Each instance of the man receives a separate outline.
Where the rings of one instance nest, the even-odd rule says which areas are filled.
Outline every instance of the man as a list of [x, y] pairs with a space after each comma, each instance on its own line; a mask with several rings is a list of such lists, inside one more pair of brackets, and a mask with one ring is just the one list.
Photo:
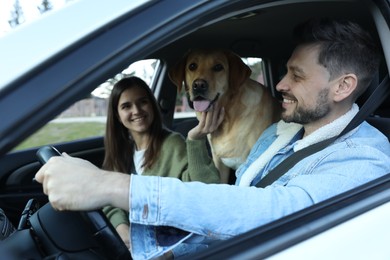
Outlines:
[[[261, 135], [244, 164], [237, 171], [237, 185], [190, 183], [184, 183], [176, 179], [131, 175], [103, 171], [85, 161], [65, 155], [53, 158], [39, 170], [35, 178], [43, 184], [43, 188], [54, 208], [61, 210], [88, 210], [110, 205], [129, 210], [131, 251], [134, 259], [152, 258], [170, 252], [177, 256], [205, 247], [211, 241], [218, 239], [227, 239], [351, 189], [390, 172], [390, 145], [386, 137], [366, 122], [336, 140], [332, 145], [302, 160], [271, 185], [265, 188], [252, 187], [272, 169], [293, 153], [309, 145], [339, 134], [359, 110], [354, 101], [368, 86], [374, 73], [378, 68], [379, 59], [377, 50], [368, 34], [355, 24], [348, 22], [338, 22], [324, 19], [310, 21], [296, 29], [298, 44], [287, 64], [287, 73], [275, 88], [282, 93], [283, 120], [271, 126]], [[217, 107], [204, 116], [204, 128], [196, 130], [206, 133], [215, 129], [221, 109]], [[173, 227], [184, 232], [172, 232]]]

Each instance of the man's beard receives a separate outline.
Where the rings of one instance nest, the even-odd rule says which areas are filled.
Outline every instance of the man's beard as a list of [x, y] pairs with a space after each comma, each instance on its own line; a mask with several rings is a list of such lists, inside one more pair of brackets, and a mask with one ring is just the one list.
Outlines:
[[319, 95], [316, 102], [316, 106], [312, 109], [305, 109], [298, 106], [293, 112], [291, 115], [286, 115], [284, 111], [282, 114], [282, 118], [285, 122], [289, 123], [292, 122], [300, 124], [307, 124], [318, 120], [323, 118], [324, 117], [328, 114], [330, 110], [330, 106], [328, 102], [328, 98], [329, 90], [327, 89], [323, 89], [319, 94]]

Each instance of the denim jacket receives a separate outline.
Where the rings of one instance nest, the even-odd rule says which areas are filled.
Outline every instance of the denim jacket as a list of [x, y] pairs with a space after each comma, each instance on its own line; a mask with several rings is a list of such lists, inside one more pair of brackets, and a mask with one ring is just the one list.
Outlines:
[[[300, 126], [282, 123], [274, 124], [264, 132], [252, 149], [246, 161], [237, 171], [237, 185], [217, 184], [206, 184], [199, 182], [188, 182], [184, 183], [177, 179], [145, 176], [132, 176], [130, 187], [129, 219], [131, 224], [130, 232], [131, 250], [134, 259], [151, 259], [170, 250], [176, 256], [190, 253], [208, 246], [212, 241], [228, 239], [356, 187], [390, 172], [390, 144], [388, 139], [376, 129], [365, 122], [345, 135], [337, 139], [335, 143], [322, 150], [303, 159], [271, 185], [265, 188], [253, 187], [258, 181], [283, 160], [294, 152], [314, 142], [338, 134], [356, 112], [353, 108], [348, 117], [340, 118], [302, 139], [303, 132]], [[282, 134], [277, 132], [281, 125], [291, 130], [282, 142], [263, 161], [256, 160], [261, 157], [271, 148], [272, 144], [278, 143]], [[246, 176], [255, 161], [259, 166], [258, 171], [249, 178]]]

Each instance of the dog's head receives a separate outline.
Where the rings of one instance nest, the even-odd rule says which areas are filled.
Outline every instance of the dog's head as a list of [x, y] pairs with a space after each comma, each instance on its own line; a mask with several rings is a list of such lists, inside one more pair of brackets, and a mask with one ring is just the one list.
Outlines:
[[251, 71], [249, 67], [243, 62], [239, 56], [228, 50], [213, 50], [200, 49], [189, 51], [169, 72], [169, 76], [180, 92], [183, 84], [191, 107], [200, 112], [205, 111], [215, 102], [222, 97], [228, 92], [233, 92], [237, 89], [249, 78]]

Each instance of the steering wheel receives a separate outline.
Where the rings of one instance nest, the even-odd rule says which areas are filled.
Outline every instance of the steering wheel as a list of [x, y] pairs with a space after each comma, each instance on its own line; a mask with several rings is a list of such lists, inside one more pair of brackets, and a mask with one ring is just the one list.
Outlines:
[[[101, 210], [85, 211], [58, 211], [54, 210], [50, 203], [47, 203], [28, 219], [40, 247], [40, 251], [48, 256], [59, 255], [72, 258], [93, 259], [99, 258], [112, 259], [131, 259], [130, 252], [114, 228]], [[53, 146], [46, 146], [41, 148], [37, 152], [38, 160], [43, 164], [47, 162], [52, 156], [62, 156]]]

